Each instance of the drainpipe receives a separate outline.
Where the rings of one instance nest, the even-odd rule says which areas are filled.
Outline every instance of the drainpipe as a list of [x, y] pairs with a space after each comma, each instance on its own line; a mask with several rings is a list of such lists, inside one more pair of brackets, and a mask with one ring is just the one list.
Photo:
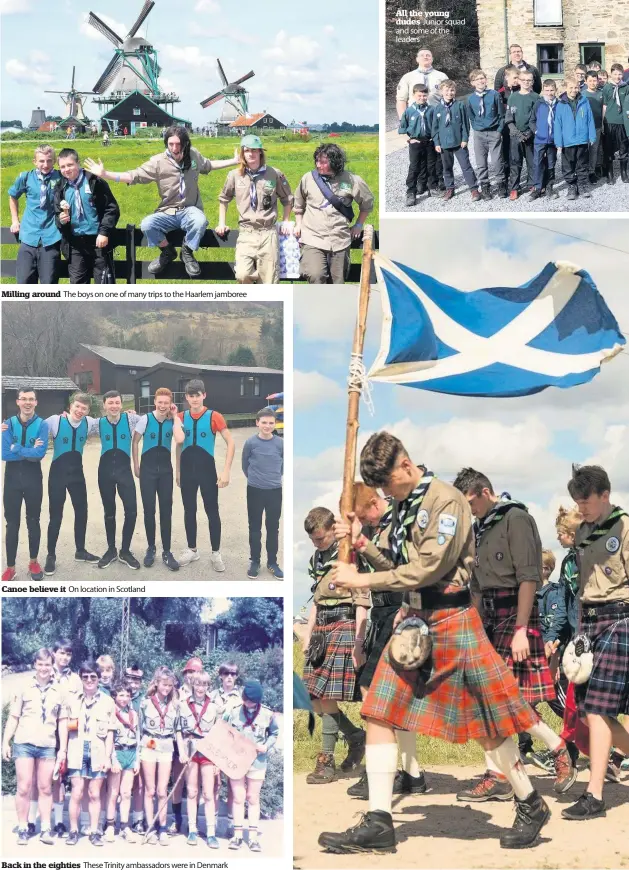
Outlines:
[[508, 26], [508, 8], [507, 6], [508, 0], [503, 0], [504, 29], [505, 45], [505, 59], [508, 64], [509, 61], [509, 49]]

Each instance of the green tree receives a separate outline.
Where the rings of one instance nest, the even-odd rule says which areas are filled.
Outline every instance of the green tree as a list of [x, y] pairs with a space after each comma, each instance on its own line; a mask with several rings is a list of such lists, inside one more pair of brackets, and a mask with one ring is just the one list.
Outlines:
[[228, 365], [239, 366], [257, 366], [256, 361], [252, 350], [247, 346], [240, 344], [236, 351], [232, 351], [229, 355], [228, 360]]
[[283, 598], [234, 598], [230, 609], [218, 616], [216, 622], [222, 644], [246, 652], [257, 650], [265, 650], [271, 646], [283, 644]]
[[197, 363], [201, 354], [199, 344], [194, 340], [184, 336], [179, 336], [174, 345], [170, 354], [170, 358], [174, 361], [188, 363]]

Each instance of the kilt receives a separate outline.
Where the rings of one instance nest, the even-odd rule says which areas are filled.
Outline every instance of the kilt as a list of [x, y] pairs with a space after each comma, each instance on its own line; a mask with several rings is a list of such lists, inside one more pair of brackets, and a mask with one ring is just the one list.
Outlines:
[[533, 705], [543, 701], [553, 700], [556, 696], [554, 683], [545, 653], [537, 604], [534, 605], [529, 621], [527, 632], [530, 650], [529, 657], [523, 662], [513, 662], [511, 646], [516, 623], [517, 605], [500, 599], [511, 600], [518, 590], [486, 589], [482, 591], [483, 606], [483, 623], [487, 634], [492, 644], [515, 676], [524, 699]]
[[359, 674], [359, 686], [368, 689], [371, 683], [382, 653], [392, 634], [394, 618], [400, 608], [400, 604], [391, 606], [372, 607], [370, 613], [370, 643], [366, 662]]
[[397, 671], [391, 666], [386, 647], [381, 657], [366, 698], [361, 708], [361, 715], [397, 729], [420, 733], [456, 743], [482, 738], [508, 737], [532, 727], [539, 717], [521, 695], [514, 677], [487, 639], [478, 611], [474, 607], [434, 610], [409, 610], [409, 615], [418, 615], [430, 625], [432, 640], [432, 653], [426, 667], [413, 671]]
[[314, 698], [342, 701], [351, 701], [360, 699], [356, 674], [352, 659], [356, 635], [355, 631], [356, 627], [353, 607], [343, 605], [334, 607], [317, 607], [317, 616], [313, 634], [322, 633], [326, 636], [326, 646], [325, 657], [321, 665], [315, 669], [306, 662], [304, 668], [303, 681], [310, 696]]
[[581, 622], [577, 633], [585, 633], [593, 643], [593, 654], [594, 662], [591, 676], [585, 684], [575, 686], [575, 697], [580, 715], [591, 713], [615, 718], [620, 714], [629, 714], [629, 604], [611, 603], [602, 607], [590, 608], [583, 604], [581, 615]]

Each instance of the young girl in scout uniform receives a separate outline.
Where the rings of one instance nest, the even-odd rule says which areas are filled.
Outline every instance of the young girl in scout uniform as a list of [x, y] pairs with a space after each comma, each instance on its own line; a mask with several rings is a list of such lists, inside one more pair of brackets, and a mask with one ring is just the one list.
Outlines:
[[[175, 740], [173, 752], [172, 769], [172, 781], [177, 784], [174, 789], [172, 797], [173, 820], [168, 828], [168, 832], [172, 837], [181, 831], [182, 823], [182, 801], [185, 777], [179, 778], [183, 766], [179, 756], [178, 740]], [[185, 665], [183, 671], [183, 681], [178, 690], [177, 697], [179, 701], [185, 701], [192, 693], [190, 682], [193, 675], [204, 670], [203, 663], [199, 657], [191, 657]]]
[[357, 701], [360, 697], [356, 673], [365, 660], [363, 649], [367, 609], [370, 604], [369, 597], [346, 590], [330, 588], [328, 575], [338, 557], [338, 545], [335, 539], [333, 512], [323, 507], [311, 509], [305, 520], [304, 527], [316, 549], [310, 561], [309, 574], [313, 582], [311, 589], [313, 599], [303, 643], [303, 649], [306, 656], [303, 679], [313, 702], [313, 708], [322, 718], [322, 752], [318, 755], [315, 770], [306, 777], [309, 784], [326, 784], [337, 779], [334, 757], [334, 750], [340, 729], [349, 746], [348, 757], [341, 763], [341, 769], [348, 772], [357, 767], [364, 755], [365, 734], [363, 730], [355, 726], [339, 708], [338, 701]]
[[251, 851], [260, 852], [261, 848], [258, 838], [258, 830], [260, 815], [260, 794], [266, 773], [269, 751], [276, 743], [279, 730], [273, 711], [262, 703], [263, 691], [261, 684], [256, 680], [247, 680], [244, 685], [242, 695], [242, 703], [225, 712], [222, 718], [256, 745], [257, 757], [244, 778], [232, 780], [234, 819], [234, 835], [229, 844], [230, 849], [236, 850], [242, 847], [245, 806], [246, 798], [248, 810], [248, 845]]
[[289, 222], [293, 201], [290, 187], [284, 173], [266, 164], [266, 157], [261, 139], [255, 135], [246, 135], [241, 139], [238, 168], [229, 172], [219, 199], [219, 224], [214, 232], [224, 237], [229, 231], [226, 221], [227, 205], [235, 198], [239, 216], [239, 231], [235, 254], [235, 274], [238, 283], [255, 283], [269, 284], [278, 283], [280, 275], [278, 228], [278, 199], [283, 207], [283, 216], [279, 231], [283, 236], [292, 233]]
[[139, 715], [133, 708], [129, 688], [123, 683], [115, 683], [111, 689], [111, 696], [115, 704], [115, 727], [111, 769], [108, 779], [108, 789], [105, 831], [105, 842], [114, 842], [116, 809], [117, 799], [120, 794], [120, 837], [128, 842], [136, 842], [136, 837], [129, 825], [129, 815], [134, 778], [139, 773], [140, 767], [139, 744], [140, 738]]
[[211, 699], [209, 691], [210, 681], [209, 675], [203, 670], [199, 672], [194, 672], [190, 678], [190, 693], [179, 700], [177, 732], [177, 740], [180, 761], [183, 765], [189, 762], [185, 775], [187, 794], [188, 836], [187, 841], [188, 845], [198, 845], [197, 815], [199, 784], [200, 779], [205, 811], [207, 846], [214, 849], [220, 848], [216, 836], [216, 827], [214, 807], [214, 793], [216, 768], [209, 759], [194, 750], [195, 741], [207, 735], [219, 716], [218, 709]]
[[149, 828], [153, 823], [155, 815], [154, 800], [157, 796], [158, 808], [163, 803], [157, 822], [148, 842], [168, 845], [169, 837], [166, 829], [167, 809], [165, 802], [172, 765], [178, 706], [176, 691], [176, 679], [174, 674], [168, 667], [158, 667], [155, 672], [146, 694], [140, 705], [140, 758], [145, 787], [144, 802], [146, 822]]
[[[56, 759], [59, 764], [65, 763], [67, 738], [67, 705], [65, 692], [53, 676], [53, 655], [49, 649], [43, 648], [36, 652], [33, 664], [36, 674], [29, 677], [11, 699], [3, 740], [2, 755], [4, 762], [15, 760], [17, 787], [15, 802], [18, 819], [18, 845], [28, 845], [29, 836], [28, 813], [33, 785], [36, 780], [38, 787], [38, 805], [41, 821], [40, 842], [47, 844], [55, 843], [51, 829], [52, 791], [52, 779]], [[57, 751], [57, 730], [61, 741], [61, 748]], [[35, 832], [35, 827], [33, 823], [32, 836]]]

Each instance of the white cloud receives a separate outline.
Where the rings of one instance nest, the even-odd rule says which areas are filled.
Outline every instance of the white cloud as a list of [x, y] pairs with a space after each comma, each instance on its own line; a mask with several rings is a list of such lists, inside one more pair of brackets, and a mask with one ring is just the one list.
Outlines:
[[338, 69], [331, 71], [331, 78], [336, 82], [340, 82], [345, 84], [365, 82], [376, 77], [377, 73], [375, 70], [371, 72], [358, 64], [348, 63]]
[[306, 372], [295, 370], [293, 391], [295, 408], [301, 411], [315, 406], [322, 403], [328, 403], [340, 399], [344, 394], [340, 386], [333, 380], [316, 371]]
[[[109, 39], [98, 31], [95, 27], [89, 24], [86, 16], [80, 25], [80, 30], [81, 34], [92, 40], [112, 45]], [[110, 16], [96, 10], [94, 13], [118, 35], [123, 40], [129, 30], [125, 24], [114, 19]]]
[[335, 33], [335, 29], [333, 25], [325, 25], [323, 29], [324, 31], [327, 35], [331, 35]]
[[0, 0], [0, 15], [15, 14], [29, 12], [31, 8], [30, 0]]
[[196, 5], [195, 3], [194, 11], [200, 13], [210, 13], [217, 14], [221, 12], [221, 7], [219, 3], [214, 0], [197, 0]]
[[20, 84], [28, 84], [40, 86], [50, 85], [53, 81], [53, 76], [41, 64], [31, 61], [28, 65], [15, 58], [11, 58], [6, 62], [5, 67], [8, 76], [12, 79]]
[[224, 23], [214, 24], [211, 26], [205, 26], [195, 21], [191, 21], [188, 26], [188, 31], [192, 36], [210, 39], [227, 39], [231, 42], [247, 45], [254, 45], [260, 43], [260, 38], [257, 34], [246, 32], [230, 27]]
[[192, 68], [196, 70], [204, 70], [209, 74], [214, 75], [216, 64], [216, 60], [210, 56], [202, 54], [201, 49], [197, 46], [178, 46], [170, 44], [166, 44], [162, 50], [162, 55], [170, 62], [171, 68], [179, 69]]
[[261, 52], [264, 57], [297, 68], [312, 66], [316, 66], [321, 55], [321, 47], [317, 41], [307, 36], [290, 36], [282, 29], [277, 34], [272, 47]]

